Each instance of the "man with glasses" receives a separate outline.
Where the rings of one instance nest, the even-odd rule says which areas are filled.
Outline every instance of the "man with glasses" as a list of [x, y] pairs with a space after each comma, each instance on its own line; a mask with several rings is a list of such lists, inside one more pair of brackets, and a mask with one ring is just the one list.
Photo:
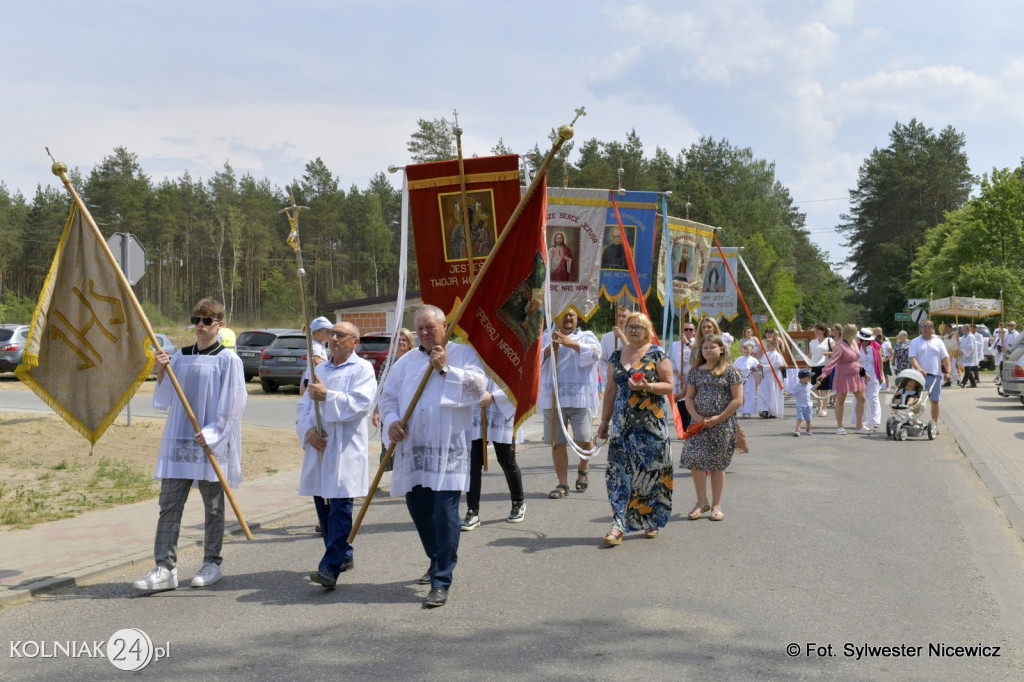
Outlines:
[[931, 414], [931, 418], [936, 424], [936, 430], [939, 414], [939, 401], [942, 383], [950, 381], [950, 360], [948, 351], [940, 338], [934, 335], [934, 323], [927, 319], [918, 324], [921, 334], [910, 342], [909, 349], [909, 359], [911, 367], [925, 375], [926, 384], [925, 389], [929, 392]]
[[[416, 312], [415, 321], [420, 349], [407, 352], [395, 362], [384, 383], [379, 402], [379, 411], [387, 440], [395, 443], [391, 496], [405, 495], [407, 507], [430, 563], [429, 571], [420, 580], [420, 584], [431, 584], [431, 589], [424, 603], [429, 609], [446, 604], [456, 562], [461, 526], [459, 511], [462, 491], [468, 490], [470, 479], [471, 447], [474, 409], [484, 396], [488, 381], [476, 352], [468, 345], [449, 342], [444, 346], [440, 345], [446, 333], [446, 320], [443, 311], [435, 306], [425, 305]], [[403, 426], [401, 420], [412, 403], [426, 371], [430, 375], [407, 423]]]
[[[359, 341], [359, 330], [351, 323], [341, 322], [330, 328], [328, 345], [329, 359], [315, 367], [313, 379], [297, 405], [297, 434], [305, 455], [300, 473], [299, 496], [312, 496], [322, 532], [325, 552], [316, 571], [309, 574], [309, 579], [327, 589], [333, 589], [340, 574], [354, 567], [352, 546], [347, 542], [352, 526], [353, 498], [365, 496], [368, 491], [368, 432], [367, 417], [377, 389], [377, 383], [372, 364], [353, 352]], [[318, 402], [323, 432], [317, 430], [314, 404]]]
[[[160, 509], [154, 545], [155, 566], [147, 577], [133, 582], [136, 589], [151, 591], [173, 590], [178, 586], [176, 549], [183, 509], [193, 484], [198, 485], [205, 507], [205, 532], [203, 564], [191, 582], [191, 587], [200, 588], [214, 584], [222, 578], [221, 555], [224, 531], [224, 491], [204, 449], [210, 447], [229, 485], [236, 488], [242, 480], [241, 459], [241, 417], [247, 401], [244, 372], [240, 358], [218, 341], [218, 333], [224, 325], [224, 306], [215, 300], [206, 297], [195, 305], [191, 321], [195, 328], [196, 344], [179, 349], [172, 359], [162, 349], [156, 353], [157, 383], [153, 397], [153, 407], [168, 411], [154, 478], [161, 481], [159, 504]], [[164, 381], [168, 364], [172, 369], [201, 428], [197, 434], [170, 381]]]
[[683, 323], [681, 341], [672, 342], [669, 355], [673, 368], [673, 372], [675, 379], [675, 396], [677, 396], [677, 404], [684, 430], [690, 425], [691, 419], [682, 397], [685, 392], [685, 385], [686, 376], [689, 370], [691, 350], [693, 344], [695, 332], [695, 325], [691, 320]]

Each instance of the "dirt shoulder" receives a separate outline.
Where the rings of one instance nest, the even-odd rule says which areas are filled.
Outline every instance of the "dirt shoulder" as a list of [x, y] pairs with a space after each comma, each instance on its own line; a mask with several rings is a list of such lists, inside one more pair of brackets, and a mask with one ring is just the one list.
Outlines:
[[[37, 523], [75, 516], [87, 511], [129, 503], [157, 496], [160, 487], [152, 478], [165, 420], [134, 417], [130, 428], [122, 415], [97, 443], [91, 455], [89, 442], [56, 415], [37, 413], [0, 413], [0, 532]], [[302, 462], [294, 430], [243, 425], [242, 431], [244, 479], [250, 480], [297, 468]], [[30, 390], [17, 380], [0, 382], [0, 390]], [[152, 394], [155, 382], [149, 381], [140, 388], [138, 394]]]

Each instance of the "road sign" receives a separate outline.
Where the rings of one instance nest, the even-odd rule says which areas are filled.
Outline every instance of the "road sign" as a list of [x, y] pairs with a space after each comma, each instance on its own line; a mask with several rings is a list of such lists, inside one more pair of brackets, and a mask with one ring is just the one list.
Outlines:
[[895, 312], [895, 321], [911, 321], [911, 314], [908, 312]]
[[907, 300], [907, 306], [908, 310], [912, 310], [920, 307], [928, 303], [930, 299], [922, 298], [913, 298]]
[[146, 250], [132, 234], [124, 233], [115, 233], [106, 241], [130, 285], [134, 285], [146, 273]]
[[917, 307], [911, 311], [911, 317], [913, 322], [919, 324], [928, 317], [928, 311], [923, 307]]

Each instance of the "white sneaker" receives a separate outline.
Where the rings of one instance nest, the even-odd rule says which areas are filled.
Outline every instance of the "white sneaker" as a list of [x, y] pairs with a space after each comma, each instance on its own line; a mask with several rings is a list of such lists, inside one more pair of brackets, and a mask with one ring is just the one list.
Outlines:
[[846, 429], [841, 427], [835, 430], [835, 434], [838, 435], [846, 435], [847, 433]]
[[200, 588], [209, 586], [221, 580], [223, 576], [220, 565], [210, 562], [203, 564], [191, 582], [191, 588]]
[[794, 431], [793, 435], [796, 437], [800, 437], [801, 434], [800, 431], [796, 430], [798, 431]]
[[150, 591], [164, 591], [176, 589], [178, 585], [177, 572], [176, 568], [170, 569], [158, 565], [152, 569], [150, 573], [143, 579], [138, 580], [133, 583], [135, 589]]
[[866, 427], [862, 427], [862, 428], [856, 430], [856, 433], [864, 435], [869, 435], [873, 432], [870, 428]]

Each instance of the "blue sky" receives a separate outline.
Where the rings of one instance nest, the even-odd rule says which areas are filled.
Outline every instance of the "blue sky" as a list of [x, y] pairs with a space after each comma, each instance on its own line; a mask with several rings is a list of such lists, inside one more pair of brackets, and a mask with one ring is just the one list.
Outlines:
[[915, 118], [937, 131], [950, 124], [964, 135], [973, 173], [1018, 165], [1024, 153], [1024, 45], [1018, 34], [1024, 22], [1024, 3], [1009, 0], [947, 1], [770, 0], [504, 1], [363, 2], [296, 0], [289, 2], [159, 2], [98, 0], [88, 3], [54, 0], [46, 3], [4, 2], [5, 35], [0, 44], [0, 182], [31, 197], [37, 185], [55, 184], [43, 147], [48, 144], [58, 158], [86, 172], [120, 144], [136, 154], [154, 181], [183, 174], [206, 179], [225, 164], [281, 186], [300, 176], [306, 163], [319, 155], [345, 186], [364, 186], [375, 173], [409, 160], [405, 146], [419, 119], [436, 119], [458, 108], [466, 153], [486, 154], [500, 137], [515, 152], [525, 153], [583, 105], [588, 115], [576, 124], [577, 139], [621, 140], [634, 128], [650, 156], [657, 145], [676, 155], [703, 135], [724, 139], [776, 164], [776, 174], [805, 212], [811, 237], [837, 261], [845, 259], [835, 228], [866, 154], [887, 144], [892, 125]]

